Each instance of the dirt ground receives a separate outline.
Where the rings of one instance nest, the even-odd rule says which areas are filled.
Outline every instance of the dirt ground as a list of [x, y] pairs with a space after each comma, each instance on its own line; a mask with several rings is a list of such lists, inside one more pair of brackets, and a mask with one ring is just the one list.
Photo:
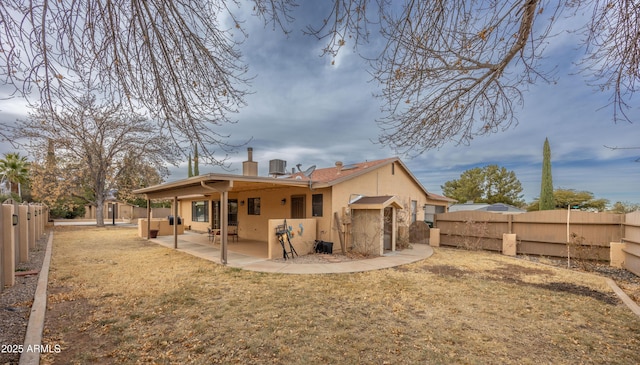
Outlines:
[[137, 238], [134, 230], [118, 229], [66, 229], [55, 231], [44, 344], [61, 347], [61, 352], [43, 354], [42, 364], [110, 364], [114, 363], [185, 364], [191, 363], [314, 364], [339, 363], [410, 364], [438, 363], [567, 364], [640, 364], [640, 320], [614, 295], [602, 277], [490, 253], [438, 248], [428, 260], [391, 269], [354, 274], [293, 275], [247, 272], [214, 264]]

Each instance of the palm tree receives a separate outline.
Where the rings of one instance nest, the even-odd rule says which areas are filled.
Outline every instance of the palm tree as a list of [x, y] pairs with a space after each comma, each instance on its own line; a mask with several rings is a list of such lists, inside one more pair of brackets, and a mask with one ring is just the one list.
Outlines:
[[28, 168], [29, 164], [26, 157], [22, 156], [18, 153], [5, 153], [3, 159], [0, 159], [0, 177], [8, 182], [10, 192], [15, 193], [21, 198], [21, 184], [28, 182]]

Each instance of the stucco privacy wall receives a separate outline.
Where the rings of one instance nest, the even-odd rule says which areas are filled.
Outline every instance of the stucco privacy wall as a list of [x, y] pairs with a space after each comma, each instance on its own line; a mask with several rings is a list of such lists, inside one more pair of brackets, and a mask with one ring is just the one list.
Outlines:
[[[316, 219], [286, 219], [286, 228], [289, 232], [289, 239], [295, 250], [300, 256], [312, 253], [315, 240], [316, 224]], [[268, 253], [269, 259], [283, 258], [283, 248], [276, 235], [277, 226], [285, 224], [284, 220], [276, 219], [270, 219], [268, 222], [268, 229], [270, 233], [268, 236]], [[285, 240], [285, 248], [289, 253], [290, 249]], [[335, 243], [334, 248], [335, 251]]]
[[[171, 236], [174, 234], [173, 229], [173, 225], [170, 225], [169, 219], [163, 218], [151, 218], [151, 230], [158, 230], [158, 236]], [[139, 218], [138, 221], [138, 233], [139, 237], [148, 237], [147, 224], [147, 218]], [[184, 234], [184, 224], [178, 224], [178, 235]], [[176, 220], [173, 221], [176, 223]]]

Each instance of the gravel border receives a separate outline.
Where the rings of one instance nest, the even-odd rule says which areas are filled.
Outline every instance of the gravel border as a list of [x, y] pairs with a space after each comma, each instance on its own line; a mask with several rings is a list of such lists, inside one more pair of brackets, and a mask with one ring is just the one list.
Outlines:
[[29, 261], [25, 263], [18, 263], [16, 266], [16, 274], [15, 285], [4, 289], [0, 294], [0, 345], [2, 347], [0, 353], [0, 364], [18, 364], [21, 355], [19, 351], [11, 351], [19, 346], [23, 346], [24, 341], [31, 308], [33, 302], [39, 275], [34, 274], [30, 275], [21, 276], [20, 273], [34, 271], [40, 272], [43, 262], [46, 250], [48, 239], [52, 231], [46, 230], [44, 235], [36, 243], [36, 248], [29, 251]]

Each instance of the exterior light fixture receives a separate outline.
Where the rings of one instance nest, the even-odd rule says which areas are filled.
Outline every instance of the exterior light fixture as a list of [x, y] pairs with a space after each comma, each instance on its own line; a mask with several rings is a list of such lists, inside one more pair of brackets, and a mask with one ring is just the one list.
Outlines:
[[12, 217], [12, 224], [13, 226], [17, 226], [18, 224], [18, 216], [17, 214], [13, 214]]
[[281, 205], [285, 205], [286, 203], [286, 198], [283, 198], [281, 201]]

